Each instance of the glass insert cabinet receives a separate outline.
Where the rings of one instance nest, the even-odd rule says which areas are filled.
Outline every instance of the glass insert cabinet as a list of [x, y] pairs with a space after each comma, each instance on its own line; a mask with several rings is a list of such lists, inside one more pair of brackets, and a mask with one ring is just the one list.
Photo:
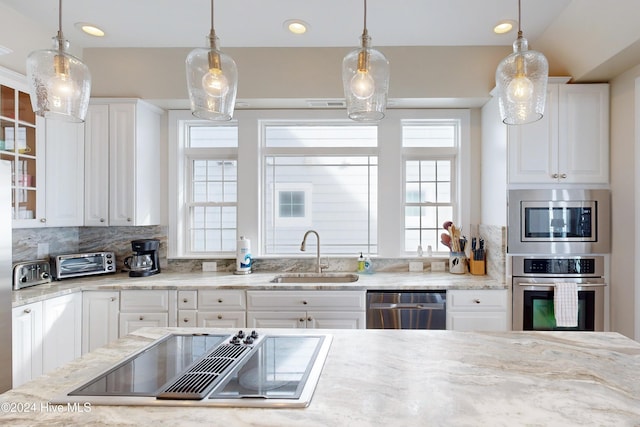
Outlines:
[[12, 175], [11, 184], [12, 220], [31, 220], [37, 217], [38, 199], [36, 190], [38, 163], [38, 146], [36, 142], [36, 117], [31, 107], [29, 93], [0, 83], [0, 160], [8, 160], [11, 164]]

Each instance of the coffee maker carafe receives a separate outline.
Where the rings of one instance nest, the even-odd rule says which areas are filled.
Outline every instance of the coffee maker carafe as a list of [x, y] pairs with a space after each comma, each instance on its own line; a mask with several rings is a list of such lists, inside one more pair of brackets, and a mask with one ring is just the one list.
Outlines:
[[156, 239], [141, 239], [139, 240], [133, 240], [131, 243], [134, 254], [125, 258], [124, 263], [127, 268], [129, 268], [129, 277], [144, 277], [154, 275], [160, 273], [160, 268], [158, 251], [160, 242]]

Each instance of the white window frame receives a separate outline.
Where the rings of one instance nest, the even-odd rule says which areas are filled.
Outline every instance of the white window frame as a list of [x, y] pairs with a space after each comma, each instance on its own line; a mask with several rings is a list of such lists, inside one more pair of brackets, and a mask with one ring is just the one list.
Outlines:
[[[461, 123], [460, 132], [460, 145], [457, 156], [457, 179], [454, 190], [458, 196], [458, 205], [454, 220], [466, 230], [470, 230], [471, 196], [471, 111], [467, 109], [419, 109], [415, 110], [389, 109], [385, 118], [377, 123], [379, 143], [377, 149], [373, 149], [378, 158], [378, 201], [385, 201], [378, 204], [378, 257], [405, 257], [408, 253], [404, 249], [404, 167], [402, 145], [402, 120], [447, 119], [459, 119]], [[284, 122], [302, 121], [316, 122], [320, 120], [339, 121], [345, 118], [345, 110], [239, 110], [234, 113], [234, 119], [238, 124], [238, 211], [237, 226], [238, 234], [252, 240], [254, 256], [265, 256], [259, 252], [263, 246], [261, 239], [262, 223], [262, 185], [261, 164], [263, 139], [261, 121], [271, 121], [280, 120]], [[180, 144], [181, 132], [185, 132], [181, 121], [194, 119], [189, 110], [171, 110], [168, 115], [169, 171], [169, 233], [168, 258], [195, 258], [184, 254], [184, 203], [179, 203], [185, 190], [184, 147]], [[314, 154], [338, 155], [342, 149], [327, 148], [315, 150]], [[206, 254], [202, 258], [221, 258], [221, 254]]]

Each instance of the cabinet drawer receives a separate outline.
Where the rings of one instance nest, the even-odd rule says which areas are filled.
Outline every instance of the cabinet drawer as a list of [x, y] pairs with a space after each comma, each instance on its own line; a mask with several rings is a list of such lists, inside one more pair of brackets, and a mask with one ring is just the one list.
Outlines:
[[198, 310], [209, 310], [232, 309], [243, 309], [246, 307], [245, 292], [241, 290], [200, 290], [198, 293]]
[[507, 309], [507, 290], [452, 290], [447, 292], [447, 310], [463, 310], [467, 311], [471, 310], [484, 311], [488, 310], [493, 311], [501, 311]]
[[248, 306], [250, 310], [287, 310], [291, 309], [345, 311], [365, 311], [365, 291], [247, 291]]
[[193, 290], [188, 291], [178, 291], [178, 310], [195, 310], [197, 307], [197, 291]]
[[152, 312], [167, 312], [169, 308], [169, 291], [163, 290], [123, 290], [121, 293], [121, 297], [120, 308], [121, 312], [147, 313]]
[[197, 317], [197, 310], [178, 310], [177, 327], [194, 327], [198, 324], [196, 323]]

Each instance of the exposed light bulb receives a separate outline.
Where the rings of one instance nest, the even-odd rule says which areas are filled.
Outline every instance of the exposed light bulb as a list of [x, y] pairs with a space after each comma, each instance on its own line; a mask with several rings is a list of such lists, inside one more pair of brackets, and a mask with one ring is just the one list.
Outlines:
[[229, 84], [227, 79], [221, 71], [220, 69], [212, 68], [203, 76], [202, 80], [202, 84], [203, 88], [210, 96], [217, 97], [225, 97], [229, 90]]
[[366, 99], [372, 96], [375, 91], [375, 83], [373, 79], [370, 74], [366, 70], [362, 71], [358, 70], [352, 78], [350, 82], [350, 89], [354, 96], [359, 99]]
[[55, 108], [59, 108], [66, 103], [70, 103], [72, 98], [76, 96], [76, 86], [71, 78], [64, 74], [56, 74], [48, 83], [48, 92], [50, 95], [50, 100]]
[[510, 102], [517, 103], [521, 103], [528, 102], [532, 99], [534, 92], [534, 86], [530, 79], [523, 75], [519, 75], [512, 80], [509, 84], [507, 88], [507, 97]]

